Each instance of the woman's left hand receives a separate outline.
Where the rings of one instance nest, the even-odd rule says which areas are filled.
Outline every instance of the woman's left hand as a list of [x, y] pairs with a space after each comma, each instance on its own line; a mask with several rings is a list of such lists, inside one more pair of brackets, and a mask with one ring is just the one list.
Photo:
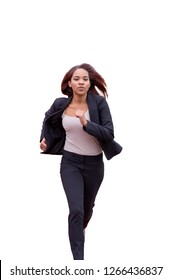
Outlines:
[[79, 110], [76, 110], [75, 114], [77, 118], [81, 119], [80, 120], [80, 122], [83, 126], [87, 126], [87, 121], [85, 117], [85, 114], [83, 110], [77, 109]]

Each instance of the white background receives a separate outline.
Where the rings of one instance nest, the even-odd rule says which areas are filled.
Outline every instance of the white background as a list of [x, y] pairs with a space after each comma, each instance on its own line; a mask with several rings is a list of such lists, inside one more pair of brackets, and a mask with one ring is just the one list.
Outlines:
[[34, 266], [44, 267], [50, 265], [58, 266], [60, 263], [73, 265], [67, 233], [67, 223], [68, 207], [59, 176], [60, 157], [40, 155], [39, 138], [44, 114], [49, 108], [55, 98], [62, 96], [60, 89], [61, 81], [65, 73], [73, 66], [84, 62], [92, 64], [105, 79], [108, 85], [109, 103], [115, 127], [115, 138], [123, 147], [122, 153], [110, 161], [105, 160], [105, 177], [96, 201], [93, 217], [86, 232], [85, 255], [85, 263], [92, 267], [101, 263], [101, 268], [105, 266], [164, 266], [163, 274], [158, 279], [168, 279], [171, 255], [170, 228], [170, 215], [171, 211], [170, 196], [171, 181], [170, 176], [171, 137], [170, 126], [171, 115], [170, 111], [171, 75], [171, 10], [168, 1], [132, 1], [102, 1], [90, 0], [84, 1], [74, 0], [52, 1], [24, 0], [8, 1], [1, 1], [0, 8], [1, 43], [0, 82], [0, 137], [1, 149], [0, 158], [1, 164], [0, 191], [0, 256], [7, 278], [9, 268], [17, 265], [21, 267]]

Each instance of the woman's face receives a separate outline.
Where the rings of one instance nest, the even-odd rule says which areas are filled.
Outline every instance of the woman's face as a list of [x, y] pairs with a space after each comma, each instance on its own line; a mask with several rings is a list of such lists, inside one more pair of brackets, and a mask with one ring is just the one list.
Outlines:
[[87, 71], [81, 68], [75, 70], [71, 79], [68, 83], [69, 87], [71, 87], [73, 91], [73, 94], [81, 96], [87, 94], [88, 91], [90, 86], [90, 82], [89, 75]]

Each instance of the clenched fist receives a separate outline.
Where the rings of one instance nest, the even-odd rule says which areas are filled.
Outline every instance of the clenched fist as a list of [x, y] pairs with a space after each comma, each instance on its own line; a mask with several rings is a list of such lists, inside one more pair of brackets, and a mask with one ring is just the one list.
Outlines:
[[80, 123], [84, 126], [88, 125], [87, 124], [87, 121], [85, 117], [85, 114], [83, 110], [77, 109], [79, 110], [76, 110], [75, 114], [77, 118], [81, 119], [80, 120]]
[[40, 143], [40, 149], [44, 152], [45, 152], [47, 148], [46, 140], [44, 137]]

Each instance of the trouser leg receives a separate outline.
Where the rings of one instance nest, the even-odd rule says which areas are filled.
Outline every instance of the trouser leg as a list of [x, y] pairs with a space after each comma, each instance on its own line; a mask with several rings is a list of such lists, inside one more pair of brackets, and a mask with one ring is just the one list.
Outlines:
[[74, 260], [83, 260], [84, 258], [84, 240], [83, 227], [84, 207], [84, 203], [83, 199], [84, 195], [84, 181], [78, 167], [71, 164], [65, 159], [61, 165], [61, 178], [68, 202], [69, 208], [68, 224], [69, 230], [69, 237], [71, 249], [73, 256]]
[[101, 184], [104, 176], [104, 164], [102, 159], [94, 161], [88, 162], [86, 162], [84, 170], [84, 216], [83, 227], [86, 228], [92, 216], [93, 210], [93, 208], [95, 204], [95, 200]]

